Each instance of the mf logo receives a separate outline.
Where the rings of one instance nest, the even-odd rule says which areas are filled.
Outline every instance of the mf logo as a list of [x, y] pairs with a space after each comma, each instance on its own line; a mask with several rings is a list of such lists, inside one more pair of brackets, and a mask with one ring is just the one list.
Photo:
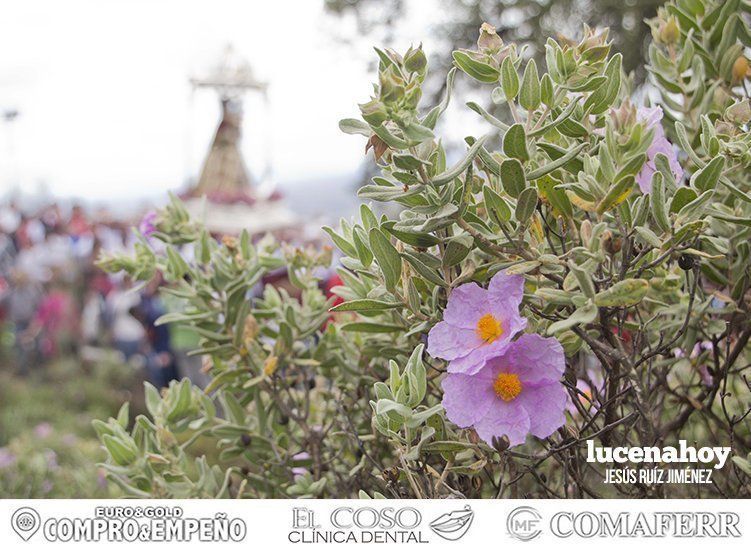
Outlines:
[[537, 510], [531, 507], [522, 506], [513, 510], [508, 516], [506, 525], [508, 534], [513, 538], [517, 539], [524, 542], [529, 541], [540, 535], [541, 516]]

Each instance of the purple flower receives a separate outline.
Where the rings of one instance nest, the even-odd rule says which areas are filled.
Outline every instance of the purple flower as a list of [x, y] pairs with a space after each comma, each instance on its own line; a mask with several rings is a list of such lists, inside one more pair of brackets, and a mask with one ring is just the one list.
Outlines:
[[431, 356], [449, 361], [448, 372], [453, 373], [462, 373], [473, 374], [478, 372], [489, 358], [500, 355], [507, 349], [512, 338], [526, 327], [527, 320], [519, 315], [519, 307], [523, 294], [524, 280], [522, 275], [509, 275], [504, 272], [499, 272], [491, 280], [487, 291], [475, 283], [464, 284], [452, 291], [442, 320], [430, 330], [428, 337], [428, 351]]
[[42, 439], [48, 438], [53, 432], [53, 428], [51, 424], [47, 422], [42, 422], [35, 427], [33, 431], [36, 437]]
[[[576, 384], [577, 392], [575, 392], [579, 401], [584, 409], [589, 412], [596, 408], [596, 403], [598, 399], [598, 392], [602, 387], [604, 383], [602, 375], [594, 370], [591, 369], [586, 371], [586, 379], [578, 378]], [[577, 405], [571, 397], [571, 392], [568, 393], [566, 409], [574, 417], [579, 416], [579, 410]]]
[[10, 449], [6, 447], [2, 447], [0, 450], [0, 470], [8, 467], [15, 463], [16, 457], [10, 450]]
[[139, 231], [144, 237], [148, 237], [152, 235], [156, 230], [157, 212], [152, 210], [146, 213], [141, 220], [139, 226]]
[[[292, 456], [293, 462], [297, 461], [297, 462], [310, 460], [311, 458], [310, 453], [303, 451]], [[291, 470], [294, 476], [300, 476], [308, 473], [308, 470], [302, 466], [297, 466], [293, 463]]]
[[442, 383], [444, 391], [443, 405], [449, 420], [461, 427], [473, 427], [483, 441], [491, 443], [493, 437], [506, 435], [511, 446], [524, 443], [528, 432], [539, 438], [545, 438], [565, 423], [566, 390], [560, 381], [565, 365], [564, 349], [555, 338], [544, 338], [535, 334], [529, 334], [510, 344], [504, 354], [491, 359], [475, 375], [459, 374], [447, 374]]
[[714, 381], [713, 377], [709, 370], [709, 367], [705, 364], [703, 364], [698, 367], [698, 372], [701, 379], [702, 384], [710, 388], [713, 385]]
[[655, 106], [650, 108], [640, 107], [637, 112], [637, 117], [640, 122], [644, 123], [647, 129], [653, 131], [653, 135], [651, 143], [647, 151], [647, 161], [637, 176], [636, 180], [642, 192], [646, 194], [651, 192], [653, 174], [657, 171], [654, 159], [657, 154], [664, 154], [668, 159], [671, 171], [676, 179], [679, 180], [683, 177], [683, 170], [678, 160], [676, 152], [673, 146], [666, 138], [661, 124], [661, 120], [663, 116], [663, 109], [659, 106]]

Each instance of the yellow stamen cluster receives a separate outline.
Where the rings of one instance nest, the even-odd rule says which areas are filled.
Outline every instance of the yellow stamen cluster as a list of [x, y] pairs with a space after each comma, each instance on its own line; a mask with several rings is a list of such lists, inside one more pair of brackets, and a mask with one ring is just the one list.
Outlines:
[[495, 318], [492, 314], [489, 313], [482, 316], [478, 321], [476, 327], [476, 333], [485, 343], [491, 343], [498, 339], [503, 333], [503, 329], [500, 321]]
[[507, 402], [508, 402], [516, 398], [522, 392], [522, 384], [517, 374], [511, 373], [499, 373], [493, 384], [494, 391], [498, 397]]

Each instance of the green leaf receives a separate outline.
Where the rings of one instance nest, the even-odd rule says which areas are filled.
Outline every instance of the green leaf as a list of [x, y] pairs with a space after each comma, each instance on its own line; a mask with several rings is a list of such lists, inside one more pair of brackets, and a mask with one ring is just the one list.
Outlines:
[[430, 163], [422, 160], [410, 154], [406, 153], [396, 154], [396, 152], [393, 156], [393, 161], [395, 166], [403, 170], [416, 170], [422, 166], [430, 166]]
[[506, 56], [503, 61], [501, 67], [501, 86], [507, 101], [511, 102], [515, 99], [519, 91], [519, 79], [518, 74], [510, 56]]
[[472, 110], [477, 113], [485, 119], [489, 123], [500, 130], [502, 134], [508, 130], [509, 126], [488, 112], [478, 104], [474, 102], [470, 101], [465, 104]]
[[519, 95], [519, 103], [526, 111], [533, 111], [537, 109], [541, 102], [541, 90], [537, 67], [533, 58], [528, 63], [525, 69]]
[[471, 162], [478, 153], [490, 135], [485, 135], [477, 140], [470, 148], [465, 156], [455, 165], [450, 169], [434, 177], [431, 181], [432, 184], [436, 186], [441, 186], [453, 180], [466, 170]]
[[[552, 172], [560, 167], [565, 166], [570, 162], [574, 160], [577, 156], [588, 144], [585, 142], [569, 150], [554, 160], [531, 172], [527, 175], [527, 179], [531, 181], [539, 178]], [[545, 150], [550, 154], [554, 152], [552, 146]]]
[[[370, 184], [362, 187], [357, 191], [358, 196], [364, 199], [368, 199], [380, 202], [398, 201], [403, 202], [422, 193], [425, 189], [425, 185], [420, 185], [412, 187], [402, 186], [388, 186], [376, 184]], [[347, 251], [337, 243], [337, 239], [334, 239], [334, 242], [346, 255]], [[331, 232], [324, 227], [324, 228], [332, 237]]]
[[529, 159], [529, 154], [527, 148], [525, 131], [523, 125], [518, 122], [510, 127], [504, 136], [503, 141], [503, 150], [506, 155], [512, 158], [516, 158], [522, 161], [525, 161]]
[[[457, 265], [463, 261], [471, 250], [474, 244], [474, 240], [469, 234], [461, 234], [451, 238], [446, 245], [443, 256], [442, 261], [443, 266], [451, 267]], [[507, 220], [510, 218], [510, 211], [506, 204], [506, 211], [508, 215]], [[487, 207], [487, 197], [485, 201]]]
[[376, 260], [380, 267], [383, 274], [387, 290], [393, 291], [399, 281], [401, 273], [401, 259], [397, 251], [383, 232], [379, 228], [374, 228], [369, 231], [369, 238], [370, 246]]
[[355, 247], [357, 251], [359, 260], [365, 268], [370, 267], [373, 259], [373, 254], [364, 238], [364, 230], [359, 225], [353, 229], [353, 238]]
[[662, 246], [662, 242], [658, 236], [652, 231], [648, 228], [644, 226], [636, 226], [635, 229], [640, 239], [656, 249]]
[[486, 210], [489, 216], [499, 225], [507, 223], [511, 217], [511, 211], [504, 199], [489, 186], [485, 185], [483, 188], [483, 196]]
[[116, 419], [118, 423], [123, 429], [127, 428], [129, 421], [129, 402], [125, 402], [121, 407], [118, 412]]
[[459, 50], [452, 53], [453, 58], [457, 67], [470, 76], [479, 81], [485, 83], [493, 83], [497, 82], [500, 74], [499, 70], [492, 66], [487, 62], [472, 57], [469, 52]]
[[645, 279], [639, 279], [634, 278], [623, 280], [615, 284], [606, 290], [598, 293], [594, 299], [596, 305], [600, 307], [620, 307], [631, 306], [637, 304], [643, 299], [647, 292], [649, 287], [649, 282]]
[[425, 263], [416, 255], [410, 252], [406, 252], [401, 254], [410, 264], [420, 276], [434, 284], [444, 287], [448, 286], [447, 282], [436, 272], [435, 268], [429, 266]]
[[414, 247], [427, 248], [437, 245], [441, 240], [437, 237], [428, 233], [427, 233], [398, 229], [392, 226], [390, 227], [384, 226], [389, 233], [401, 241]]
[[659, 172], [654, 172], [652, 179], [652, 189], [650, 195], [651, 208], [653, 217], [661, 232], [670, 232], [670, 223], [667, 208], [665, 187], [663, 175]]
[[722, 155], [718, 155], [711, 160], [706, 166], [694, 173], [694, 174], [691, 178], [691, 184], [699, 193], [703, 193], [716, 187], [724, 168], [725, 163], [725, 159]]
[[607, 82], [598, 87], [586, 100], [584, 106], [584, 110], [592, 114], [597, 115], [601, 114], [608, 110], [617, 98], [621, 82], [621, 73], [622, 55], [619, 53], [611, 57], [605, 69], [604, 74], [607, 78]]
[[380, 333], [386, 333], [403, 332], [405, 328], [398, 325], [363, 321], [358, 322], [348, 323], [341, 326], [340, 330], [348, 332]]
[[537, 180], [537, 185], [541, 198], [551, 206], [558, 216], [569, 218], [573, 217], [573, 209], [570, 201], [564, 189], [558, 186], [562, 183], [549, 176], [545, 176]]
[[161, 402], [161, 396], [158, 390], [152, 384], [148, 382], [144, 382], [145, 400], [146, 406], [152, 418], [156, 418], [158, 413]]
[[392, 302], [388, 302], [372, 299], [358, 299], [354, 300], [348, 301], [339, 304], [339, 305], [332, 307], [330, 311], [335, 312], [351, 311], [360, 312], [375, 312], [388, 310], [401, 307], [402, 303]]
[[121, 439], [112, 435], [104, 435], [102, 438], [102, 442], [115, 463], [121, 466], [128, 466], [136, 460], [136, 453], [133, 448], [129, 448]]
[[359, 254], [353, 244], [340, 235], [329, 226], [325, 226], [321, 228], [329, 235], [333, 242], [343, 253], [349, 257], [357, 259]]
[[515, 214], [516, 219], [521, 223], [526, 223], [535, 211], [538, 200], [537, 190], [533, 187], [527, 187], [521, 194], [518, 199]]
[[598, 312], [597, 307], [592, 301], [588, 301], [585, 305], [577, 309], [566, 319], [553, 323], [548, 327], [547, 334], [552, 335], [568, 330], [577, 325], [591, 323], [597, 318]]
[[678, 213], [685, 206], [697, 198], [697, 194], [692, 188], [683, 186], [678, 188], [672, 198], [669, 209], [670, 213]]
[[596, 209], [598, 214], [603, 214], [616, 206], [625, 200], [630, 195], [634, 188], [635, 183], [635, 179], [633, 175], [629, 175], [622, 178], [615, 184], [611, 188], [602, 200], [601, 200]]
[[190, 410], [192, 401], [191, 382], [185, 378], [180, 383], [175, 389], [169, 388], [177, 394], [170, 399], [172, 406], [167, 416], [167, 420], [171, 422], [179, 420], [182, 417]]
[[339, 122], [339, 127], [341, 131], [347, 134], [356, 134], [363, 135], [367, 137], [371, 136], [372, 132], [369, 125], [366, 123], [357, 119], [349, 118], [343, 119]]
[[567, 291], [549, 288], [539, 288], [535, 291], [534, 295], [538, 297], [545, 302], [556, 305], [569, 305], [573, 304], [573, 294]]
[[517, 198], [527, 186], [523, 167], [521, 163], [518, 159], [513, 158], [504, 160], [500, 166], [500, 177], [504, 190], [512, 197]]
[[554, 107], [554, 98], [555, 98], [552, 79], [549, 74], [545, 73], [541, 79], [541, 99], [544, 104], [550, 108]]
[[587, 298], [591, 299], [595, 298], [595, 287], [590, 275], [590, 272], [583, 267], [581, 267], [572, 261], [569, 261], [569, 267], [579, 286], [582, 292]]

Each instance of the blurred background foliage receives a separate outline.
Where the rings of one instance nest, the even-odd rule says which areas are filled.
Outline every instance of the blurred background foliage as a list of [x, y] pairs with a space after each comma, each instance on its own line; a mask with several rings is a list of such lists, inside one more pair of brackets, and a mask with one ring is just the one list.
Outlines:
[[71, 357], [52, 362], [29, 375], [21, 376], [0, 368], [0, 498], [104, 498], [116, 496], [97, 463], [106, 460], [90, 420], [116, 414], [122, 403], [129, 400], [138, 412], [143, 405], [142, 390], [138, 374], [132, 367], [116, 361], [103, 361], [89, 368], [82, 368], [79, 362]]
[[[437, 42], [438, 47], [431, 47], [430, 65], [433, 74], [445, 73], [451, 66], [451, 51], [472, 47], [477, 39], [477, 30], [484, 21], [495, 26], [500, 37], [505, 41], [529, 46], [529, 52], [540, 63], [544, 55], [544, 42], [550, 36], [573, 36], [580, 32], [582, 23], [595, 27], [609, 27], [614, 51], [623, 53], [623, 68], [626, 73], [633, 72], [637, 83], [643, 82], [647, 76], [643, 66], [650, 31], [644, 20], [655, 16], [657, 8], [664, 3], [658, 0], [440, 0], [438, 8], [425, 17], [434, 17], [425, 33]], [[386, 46], [393, 44], [406, 20], [406, 14], [410, 3], [404, 0], [324, 0], [328, 12], [342, 16], [354, 15], [360, 30], [373, 43]], [[445, 81], [439, 77], [429, 80], [425, 90], [431, 100], [440, 95]]]

